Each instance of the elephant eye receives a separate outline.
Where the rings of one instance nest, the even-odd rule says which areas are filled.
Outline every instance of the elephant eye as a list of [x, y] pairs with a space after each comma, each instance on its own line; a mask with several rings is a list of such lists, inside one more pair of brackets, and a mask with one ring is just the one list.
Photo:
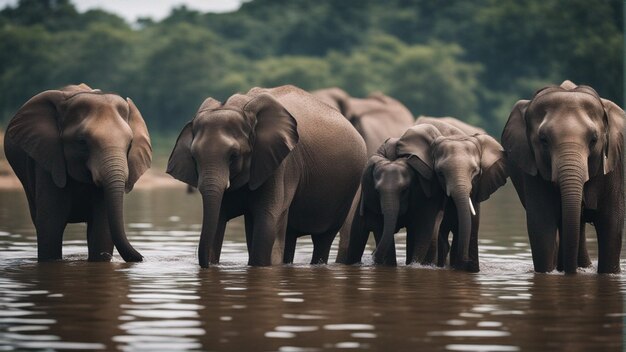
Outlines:
[[590, 141], [590, 146], [592, 147], [596, 144], [598, 140], [598, 136], [597, 133], [594, 133], [591, 138]]
[[548, 145], [548, 140], [545, 134], [540, 134], [539, 136], [539, 140], [540, 142], [544, 147]]
[[234, 162], [237, 158], [239, 158], [240, 155], [238, 151], [234, 151], [236, 152], [231, 153], [229, 160], [230, 163]]

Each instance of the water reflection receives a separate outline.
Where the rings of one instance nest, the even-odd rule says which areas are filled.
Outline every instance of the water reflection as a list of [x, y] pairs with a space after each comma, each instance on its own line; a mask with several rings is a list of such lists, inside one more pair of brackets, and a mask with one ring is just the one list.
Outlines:
[[[0, 350], [244, 350], [315, 351], [331, 349], [490, 351], [545, 350], [619, 350], [623, 349], [624, 283], [622, 275], [598, 276], [593, 268], [576, 276], [534, 274], [521, 210], [511, 189], [505, 188], [484, 205], [480, 244], [481, 272], [477, 274], [460, 273], [451, 270], [416, 266], [389, 268], [338, 265], [312, 266], [307, 264], [312, 248], [309, 240], [299, 244], [294, 265], [271, 268], [251, 268], [246, 266], [247, 254], [241, 218], [234, 221], [227, 227], [221, 266], [199, 270], [195, 255], [201, 220], [200, 200], [196, 196], [177, 191], [132, 192], [127, 203], [128, 234], [132, 242], [147, 258], [144, 263], [126, 264], [116, 257], [112, 263], [88, 263], [83, 225], [71, 225], [65, 235], [63, 262], [37, 264], [34, 233], [21, 192], [0, 192]], [[590, 240], [590, 251], [595, 257], [595, 244]], [[404, 246], [404, 239], [399, 236], [397, 245]]]

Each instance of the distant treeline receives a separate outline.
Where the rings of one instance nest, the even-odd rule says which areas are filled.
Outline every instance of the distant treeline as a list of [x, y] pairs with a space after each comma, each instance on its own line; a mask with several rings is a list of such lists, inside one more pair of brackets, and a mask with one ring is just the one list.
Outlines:
[[223, 100], [236, 92], [244, 92], [254, 86], [273, 86], [290, 83], [309, 90], [338, 85], [354, 96], [363, 96], [373, 91], [381, 91], [402, 101], [415, 115], [456, 116], [498, 134], [515, 100], [531, 95], [536, 88], [568, 79], [595, 87], [601, 95], [623, 106], [623, 4], [621, 0], [518, 0], [514, 1], [468, 0], [256, 0], [244, 3], [237, 12], [203, 14], [181, 6], [159, 23], [145, 18], [132, 25], [113, 14], [96, 9], [80, 14], [69, 0], [20, 0], [18, 5], [0, 10], [0, 124], [4, 126], [21, 104], [40, 91], [80, 82], [134, 99], [152, 130], [164, 132], [179, 130], [185, 121], [190, 120], [205, 97], [210, 96]]

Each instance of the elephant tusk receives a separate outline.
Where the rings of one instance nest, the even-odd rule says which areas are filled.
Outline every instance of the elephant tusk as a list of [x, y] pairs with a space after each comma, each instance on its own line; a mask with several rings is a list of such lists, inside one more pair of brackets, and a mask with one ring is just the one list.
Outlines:
[[476, 214], [471, 198], [468, 198], [469, 202], [470, 210], [473, 216], [477, 215]]
[[607, 158], [607, 156], [606, 153], [603, 153], [602, 165], [603, 167], [603, 174], [606, 175], [607, 173], [606, 165], [608, 156]]
[[230, 188], [230, 179], [227, 183], [226, 189]]

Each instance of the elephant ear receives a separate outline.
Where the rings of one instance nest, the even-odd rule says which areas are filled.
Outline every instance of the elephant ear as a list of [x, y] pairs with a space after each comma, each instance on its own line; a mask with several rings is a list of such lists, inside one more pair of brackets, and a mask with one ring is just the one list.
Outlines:
[[277, 100], [267, 93], [263, 93], [248, 102], [244, 108], [244, 112], [251, 121], [256, 121], [254, 129], [254, 141], [250, 171], [249, 188], [254, 190], [261, 186], [273, 173], [296, 145], [299, 140], [299, 135], [297, 129], [297, 121]]
[[141, 175], [150, 167], [152, 158], [152, 150], [149, 133], [147, 127], [143, 118], [137, 107], [131, 99], [127, 98], [129, 109], [128, 123], [133, 133], [133, 137], [128, 155], [128, 163], [129, 175], [125, 190], [127, 193], [131, 191], [134, 185]]
[[481, 157], [480, 166], [481, 170], [475, 195], [477, 203], [488, 199], [496, 190], [505, 184], [508, 176], [506, 169], [505, 156], [502, 146], [492, 137], [486, 134], [480, 134], [475, 136], [478, 140], [481, 147]]
[[50, 172], [55, 185], [61, 188], [65, 187], [67, 176], [62, 141], [60, 135], [58, 106], [65, 98], [64, 92], [57, 90], [48, 90], [33, 97], [22, 106], [7, 126], [7, 135], [18, 146], [47, 171]]
[[508, 120], [504, 128], [501, 139], [508, 161], [526, 173], [535, 176], [537, 173], [537, 167], [534, 156], [530, 147], [527, 133], [527, 129], [525, 115], [526, 110], [530, 102], [529, 100], [519, 100], [514, 106], [511, 112]]
[[192, 126], [192, 121], [189, 121], [183, 128], [177, 140], [169, 158], [166, 172], [175, 178], [193, 187], [197, 187], [198, 179], [198, 175], [195, 162], [191, 153], [191, 144], [193, 139]]
[[605, 174], [621, 166], [623, 162], [622, 154], [624, 141], [623, 140], [623, 136], [625, 113], [618, 105], [611, 101], [606, 99], [601, 99], [605, 110], [607, 129], [607, 144], [605, 148]]
[[441, 134], [437, 128], [428, 124], [420, 124], [409, 128], [400, 138], [397, 143], [396, 149], [397, 157], [407, 157], [407, 163], [423, 177], [427, 180], [433, 179], [433, 167], [434, 161], [432, 155], [431, 145]]

